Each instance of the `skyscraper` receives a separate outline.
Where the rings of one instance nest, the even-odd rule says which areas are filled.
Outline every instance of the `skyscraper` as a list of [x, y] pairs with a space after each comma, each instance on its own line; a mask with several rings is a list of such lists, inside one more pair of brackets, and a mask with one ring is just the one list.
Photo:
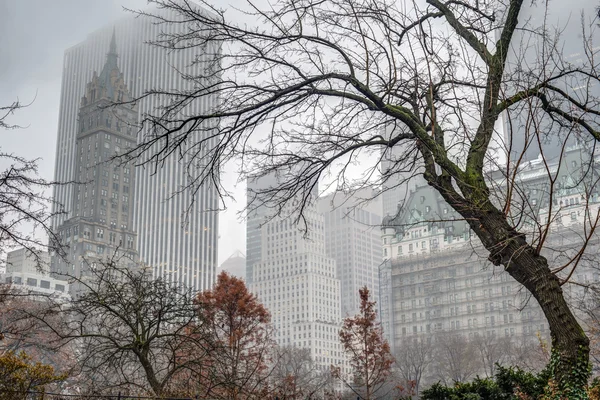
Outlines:
[[341, 308], [342, 316], [353, 316], [358, 313], [360, 304], [359, 289], [365, 286], [369, 288], [373, 299], [378, 299], [379, 288], [378, 269], [383, 260], [381, 238], [381, 215], [382, 207], [381, 196], [377, 196], [375, 189], [365, 188], [350, 194], [336, 192], [319, 199], [319, 211], [324, 217], [325, 246], [327, 255], [336, 261], [337, 276], [341, 282]]
[[[211, 286], [214, 280], [217, 262], [218, 197], [214, 187], [202, 187], [194, 195], [189, 191], [184, 190], [171, 198], [173, 194], [189, 184], [187, 172], [191, 161], [187, 156], [181, 159], [171, 158], [156, 170], [149, 166], [136, 168], [137, 182], [135, 189], [135, 204], [131, 204], [134, 230], [139, 234], [137, 240], [140, 261], [152, 267], [156, 276], [165, 276], [172, 280], [200, 290]], [[132, 15], [117, 21], [112, 25], [91, 33], [86, 40], [66, 50], [64, 57], [55, 172], [55, 180], [62, 182], [72, 181], [77, 176], [76, 153], [77, 115], [81, 97], [94, 72], [102, 68], [113, 30], [119, 54], [118, 65], [134, 99], [151, 88], [181, 89], [193, 84], [181, 77], [181, 73], [196, 74], [202, 67], [202, 62], [209, 62], [216, 49], [189, 49], [172, 52], [150, 45], [148, 41], [156, 39], [161, 32], [176, 33], [186, 28], [181, 24], [156, 25], [149, 18], [136, 18]], [[62, 185], [55, 188], [54, 199], [66, 207], [66, 214], [56, 216], [52, 224], [55, 228], [75, 213], [71, 207], [75, 193], [75, 185]], [[145, 113], [150, 113], [161, 105], [157, 97], [149, 97], [137, 102], [138, 118]], [[212, 106], [211, 101], [193, 103], [187, 112], [200, 113]], [[142, 132], [137, 139], [141, 140]]]
[[[109, 109], [112, 102], [128, 102], [131, 97], [117, 63], [117, 52], [114, 32], [105, 63], [99, 75], [94, 72], [82, 98], [77, 120], [78, 126], [75, 141], [75, 169], [73, 198], [70, 205], [71, 217], [55, 228], [59, 238], [66, 249], [66, 257], [52, 257], [52, 271], [58, 274], [85, 278], [94, 263], [108, 257], [126, 261], [133, 266], [138, 261], [133, 228], [133, 213], [131, 207], [134, 202], [136, 170], [131, 163], [121, 163], [111, 157], [136, 145], [136, 134], [133, 126], [137, 119], [137, 110], [134, 105], [124, 103]], [[79, 284], [70, 285], [72, 294], [80, 290]]]
[[[304, 210], [307, 232], [302, 232], [294, 222], [294, 212], [289, 208], [282, 209], [282, 214], [265, 220], [259, 224], [256, 236], [261, 238], [253, 243], [260, 243], [260, 248], [255, 247], [251, 289], [272, 314], [272, 322], [276, 332], [275, 338], [279, 345], [310, 349], [312, 359], [321, 370], [328, 370], [331, 365], [344, 365], [345, 357], [340, 346], [338, 334], [341, 324], [340, 301], [340, 282], [336, 275], [335, 261], [325, 254], [323, 217], [318, 212], [316, 204], [307, 204]], [[276, 177], [267, 176], [264, 180], [258, 179], [248, 184], [263, 187], [271, 186], [277, 181]], [[268, 208], [262, 205], [257, 208], [260, 215], [268, 215]], [[248, 252], [256, 244], [249, 244]], [[253, 198], [249, 196], [248, 201], [252, 202]]]

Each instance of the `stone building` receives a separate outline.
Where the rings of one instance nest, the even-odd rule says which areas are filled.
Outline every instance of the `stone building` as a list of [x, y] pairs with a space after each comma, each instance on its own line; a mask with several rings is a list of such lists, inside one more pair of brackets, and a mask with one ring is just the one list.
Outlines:
[[[152, 268], [153, 275], [199, 291], [211, 288], [215, 281], [218, 258], [218, 215], [219, 203], [216, 185], [208, 184], [196, 185], [195, 178], [201, 173], [199, 163], [193, 161], [194, 155], [200, 157], [217, 140], [210, 126], [203, 124], [190, 136], [187, 150], [194, 148], [202, 141], [202, 152], [183, 150], [183, 155], [169, 156], [157, 167], [136, 167], [136, 184], [129, 198], [140, 262]], [[54, 180], [58, 182], [69, 182], [78, 174], [75, 164], [80, 155], [76, 144], [80, 126], [78, 118], [81, 97], [92, 77], [93, 72], [102, 70], [113, 32], [119, 52], [119, 70], [133, 98], [140, 98], [151, 89], [178, 90], [193, 90], [194, 85], [210, 85], [214, 75], [203, 80], [185, 78], [189, 76], [201, 77], [208, 66], [214, 66], [220, 51], [218, 44], [208, 45], [200, 51], [195, 47], [174, 51], [149, 44], [164, 34], [180, 34], [186, 32], [187, 24], [155, 24], [152, 18], [138, 18], [132, 13], [124, 12], [123, 16], [109, 25], [89, 33], [85, 39], [65, 50], [62, 76]], [[71, 208], [76, 189], [75, 185], [57, 185], [54, 189], [53, 219], [52, 225], [56, 230], [65, 220], [75, 216], [75, 210]], [[146, 96], [137, 102], [136, 122], [166, 105], [164, 96]], [[183, 113], [187, 115], [199, 115], [211, 112], [219, 101], [218, 96], [203, 96], [201, 100], [190, 103]], [[178, 18], [176, 14], [167, 10], [151, 9], [147, 11], [173, 21]], [[138, 142], [151, 133], [147, 127], [142, 131], [134, 128], [135, 138]], [[141, 161], [147, 161], [152, 154], [148, 153]], [[192, 190], [181, 190], [191, 184]], [[135, 195], [135, 205], [130, 199]], [[64, 208], [65, 213], [57, 213]]]
[[[259, 214], [266, 218], [257, 226], [257, 240], [250, 245], [260, 244], [260, 254], [255, 253], [250, 288], [271, 313], [277, 343], [282, 346], [292, 346], [309, 349], [311, 358], [321, 371], [328, 371], [331, 365], [344, 365], [346, 358], [341, 348], [338, 335], [341, 324], [340, 299], [340, 281], [337, 276], [335, 260], [327, 256], [325, 249], [324, 217], [317, 210], [316, 204], [306, 204], [304, 211], [305, 225], [296, 225], [292, 206], [285, 208], [279, 215], [271, 216], [267, 210], [255, 210], [257, 219]], [[269, 184], [256, 179], [251, 185], [269, 186]], [[276, 184], [276, 178], [265, 177], [272, 184]], [[249, 209], [255, 208], [249, 205]]]
[[[497, 337], [549, 337], [549, 332], [545, 318], [536, 301], [501, 267], [495, 267], [487, 261], [488, 253], [470, 231], [468, 224], [430, 186], [418, 186], [410, 195], [406, 204], [395, 217], [384, 217], [382, 230], [383, 254], [386, 261], [380, 268], [380, 308], [385, 334], [393, 348], [398, 348], [409, 336], [455, 332], [472, 337], [478, 335]], [[600, 209], [600, 198], [596, 186], [586, 184], [599, 178], [595, 171], [597, 160], [581, 147], [573, 147], [566, 150], [561, 160], [548, 166], [540, 159], [527, 162], [520, 168], [515, 183], [517, 192], [512, 203], [514, 216], [520, 219], [520, 228], [526, 231], [530, 240], [539, 240], [543, 232], [538, 229], [551, 220], [543, 252], [551, 264], [561, 266], [581, 248], [582, 232], [589, 231], [590, 220]], [[579, 264], [570, 279], [579, 285], [565, 285], [564, 290], [570, 302], [575, 307], [586, 299], [584, 286], [600, 281], [600, 274], [591, 258], [598, 247], [596, 238], [592, 237], [584, 258]], [[500, 173], [495, 172], [490, 175], [490, 185], [501, 191], [507, 183]], [[553, 189], [549, 187], [548, 172], [557, 178]], [[559, 276], [566, 278], [572, 269], [566, 268]], [[585, 177], [581, 171], [589, 172]]]
[[[137, 110], [134, 105], [125, 103], [131, 98], [122, 74], [117, 64], [118, 58], [114, 33], [101, 74], [94, 73], [86, 88], [79, 111], [76, 144], [75, 172], [73, 178], [74, 193], [70, 207], [72, 217], [64, 221], [57, 229], [57, 234], [66, 250], [66, 256], [56, 255], [52, 257], [51, 269], [55, 276], [65, 279], [71, 276], [82, 278], [89, 274], [89, 268], [94, 268], [96, 263], [111, 259], [118, 260], [121, 265], [135, 265], [137, 261], [136, 234], [133, 229], [133, 211], [135, 188], [135, 169], [132, 164], [113, 158], [136, 145], [136, 132], [133, 127], [137, 120]], [[81, 290], [80, 285], [76, 283], [69, 288], [72, 295]], [[111, 107], [114, 102], [122, 104]]]

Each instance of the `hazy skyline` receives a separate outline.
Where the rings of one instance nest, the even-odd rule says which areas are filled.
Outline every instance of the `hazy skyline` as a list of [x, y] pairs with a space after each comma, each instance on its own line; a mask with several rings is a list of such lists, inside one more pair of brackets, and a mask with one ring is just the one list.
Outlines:
[[[124, 7], [136, 9], [147, 7], [147, 2], [143, 0], [61, 0], [50, 2], [39, 0], [26, 0], [20, 1], [0, 0], [0, 49], [2, 53], [0, 65], [0, 104], [7, 105], [18, 99], [25, 104], [33, 102], [30, 106], [20, 110], [9, 119], [9, 123], [22, 125], [23, 129], [3, 132], [2, 151], [17, 154], [27, 158], [39, 158], [39, 176], [49, 180], [53, 178], [59, 109], [63, 56], [66, 49], [84, 40], [89, 33], [125, 15]], [[245, 250], [245, 230], [236, 213], [245, 206], [245, 185], [241, 184], [235, 190], [236, 203], [228, 204], [228, 209], [221, 213], [219, 231], [219, 265], [237, 249]], [[236, 178], [233, 174], [227, 174], [224, 179], [232, 189]]]

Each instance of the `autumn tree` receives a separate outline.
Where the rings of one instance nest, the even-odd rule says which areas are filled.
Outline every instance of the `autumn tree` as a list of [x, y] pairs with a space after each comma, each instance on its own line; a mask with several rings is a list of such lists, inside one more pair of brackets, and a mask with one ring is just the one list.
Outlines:
[[246, 399], [259, 397], [264, 394], [268, 387], [268, 379], [275, 343], [272, 337], [272, 328], [270, 324], [270, 314], [254, 295], [250, 293], [243, 281], [223, 271], [218, 276], [213, 289], [199, 293], [196, 299], [197, 323], [191, 334], [201, 339], [208, 350], [204, 363], [206, 371], [201, 375], [200, 388], [203, 396], [213, 399]]
[[32, 361], [31, 357], [23, 352], [16, 353], [12, 351], [7, 351], [0, 354], [0, 400], [23, 400], [31, 398], [30, 392], [44, 392], [47, 385], [58, 383], [66, 379], [66, 375], [55, 374], [54, 367], [37, 362]]
[[[129, 155], [160, 166], [170, 156], [196, 157], [190, 189], [219, 180], [223, 165], [235, 160], [242, 178], [281, 172], [278, 188], [266, 188], [263, 193], [278, 211], [291, 207], [301, 214], [315, 184], [323, 177], [333, 189], [353, 189], [369, 184], [390, 184], [419, 175], [463, 218], [483, 246], [491, 263], [502, 267], [536, 299], [550, 324], [556, 381], [561, 389], [581, 396], [588, 377], [589, 341], [564, 298], [562, 286], [573, 279], [579, 252], [569, 261], [552, 263], [542, 254], [558, 209], [552, 199], [561, 189], [555, 169], [547, 167], [546, 214], [540, 219], [516, 177], [524, 165], [524, 149], [515, 149], [516, 139], [526, 137], [525, 147], [539, 145], [548, 137], [588, 139], [592, 147], [600, 138], [598, 96], [590, 89], [598, 83], [597, 47], [593, 47], [589, 19], [582, 18], [582, 52], [577, 64], [568, 61], [557, 44], [560, 27], [533, 26], [535, 19], [519, 17], [530, 5], [522, 0], [476, 1], [429, 0], [400, 2], [381, 0], [282, 0], [263, 8], [252, 1], [238, 7], [239, 23], [223, 10], [202, 0], [203, 10], [189, 0], [155, 0], [158, 6], [170, 12], [150, 15], [157, 24], [184, 24], [180, 34], [168, 29], [153, 43], [173, 51], [195, 48], [204, 56], [195, 60], [196, 73], [186, 71], [189, 89], [156, 88], [143, 94], [173, 101], [143, 118], [145, 138]], [[590, 238], [598, 221], [594, 212], [586, 213], [583, 238]], [[490, 183], [485, 173], [492, 167], [504, 178], [502, 188]], [[207, 101], [208, 110], [192, 115], [186, 114], [190, 103]], [[378, 168], [381, 157], [393, 160], [389, 169]], [[498, 132], [503, 119], [508, 122], [506, 131]], [[592, 156], [588, 154], [585, 165], [595, 166]], [[509, 63], [509, 53], [517, 60]]]
[[391, 372], [391, 368], [394, 360], [391, 355], [389, 345], [383, 337], [381, 325], [377, 320], [377, 315], [375, 307], [376, 302], [370, 300], [370, 293], [367, 287], [359, 289], [360, 304], [357, 316], [345, 318], [339, 334], [341, 345], [348, 357], [352, 372], [352, 380], [347, 379], [340, 367], [332, 366], [335, 376], [341, 379], [345, 384], [349, 388], [361, 398], [367, 400], [377, 398], [378, 392], [383, 386]]

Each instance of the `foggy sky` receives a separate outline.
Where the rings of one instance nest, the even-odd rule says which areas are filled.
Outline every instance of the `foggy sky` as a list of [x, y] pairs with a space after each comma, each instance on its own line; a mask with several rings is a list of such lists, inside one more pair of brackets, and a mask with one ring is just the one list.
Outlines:
[[[126, 14], [122, 7], [137, 9], [146, 7], [146, 0], [0, 0], [0, 105], [7, 105], [18, 99], [24, 103], [34, 102], [28, 107], [20, 110], [6, 122], [21, 125], [24, 129], [1, 131], [0, 149], [32, 159], [39, 158], [40, 175], [47, 180], [53, 179], [55, 158], [63, 56], [65, 50], [85, 39], [87, 34]], [[245, 223], [237, 218], [236, 212], [243, 208], [245, 200], [245, 187], [242, 183], [234, 190], [238, 203], [228, 205], [228, 210], [220, 214], [219, 264], [237, 249], [245, 253]], [[235, 177], [229, 173], [225, 178], [232, 188]]]
[[[124, 14], [123, 6], [135, 9], [146, 7], [146, 0], [0, 0], [0, 105], [7, 105], [18, 99], [25, 103], [33, 102], [30, 106], [20, 111], [7, 122], [22, 125], [24, 129], [1, 132], [0, 146], [2, 151], [13, 152], [28, 158], [39, 158], [40, 175], [49, 180], [53, 178], [60, 95], [61, 73], [64, 50], [85, 39], [87, 34], [110, 23]], [[220, 214], [219, 264], [237, 249], [245, 253], [245, 223], [236, 215], [245, 204], [245, 183], [236, 186], [234, 193], [237, 203], [228, 203], [228, 210]], [[553, 8], [558, 12], [564, 7], [564, 13], [555, 12], [563, 24], [578, 24], [579, 8], [594, 3], [589, 0], [575, 0], [568, 2], [561, 0], [553, 0]], [[236, 177], [229, 172], [224, 179], [227, 187], [233, 190]], [[239, 5], [240, 0], [220, 1], [214, 2], [222, 8], [228, 4]], [[524, 8], [532, 7], [528, 3]]]

